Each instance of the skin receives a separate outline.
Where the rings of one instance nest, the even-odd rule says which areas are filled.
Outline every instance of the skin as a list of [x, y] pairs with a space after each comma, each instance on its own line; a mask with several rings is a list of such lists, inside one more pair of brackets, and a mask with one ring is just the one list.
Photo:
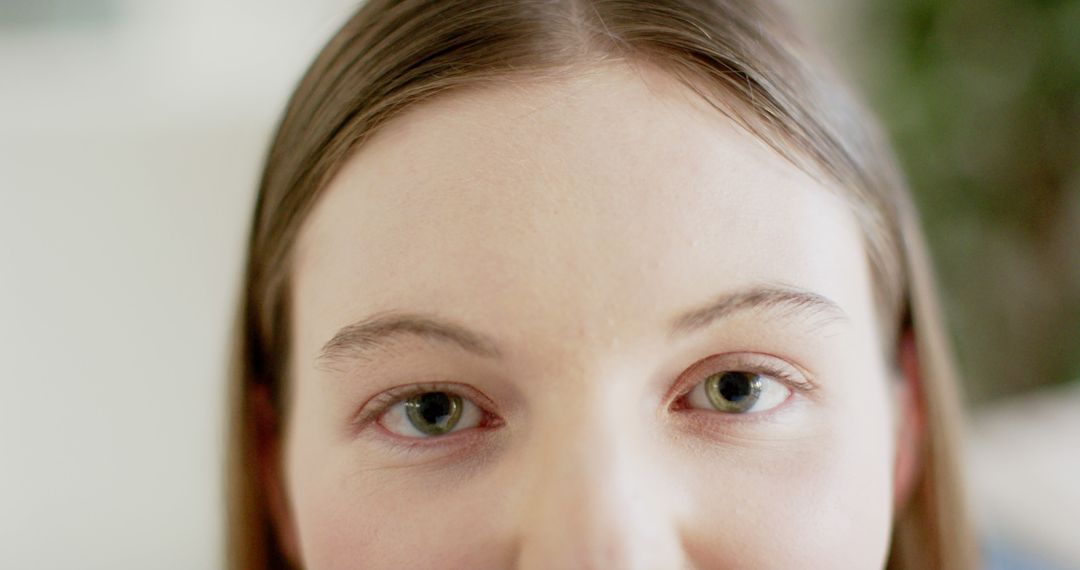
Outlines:
[[[897, 489], [895, 465], [912, 463], [897, 453], [894, 365], [882, 356], [867, 263], [855, 217], [839, 190], [815, 181], [662, 72], [608, 63], [537, 83], [514, 83], [440, 96], [392, 120], [344, 164], [304, 226], [294, 257], [290, 407], [277, 474], [272, 468], [267, 482], [277, 494], [276, 522], [292, 557], [307, 568], [881, 568], [887, 555]], [[357, 418], [390, 389], [436, 381], [485, 409], [485, 423], [432, 439], [409, 439], [391, 432], [385, 415], [358, 426]], [[742, 370], [761, 361], [788, 371], [799, 385], [773, 409], [741, 415], [688, 406], [683, 396], [713, 371]], [[434, 335], [398, 334], [362, 351], [354, 346], [323, 351], [341, 328], [381, 315], [424, 315], [464, 327], [492, 341], [485, 356]], [[747, 305], [691, 333], [673, 334], [671, 319], [726, 295], [757, 287], [813, 292], [838, 308]]]

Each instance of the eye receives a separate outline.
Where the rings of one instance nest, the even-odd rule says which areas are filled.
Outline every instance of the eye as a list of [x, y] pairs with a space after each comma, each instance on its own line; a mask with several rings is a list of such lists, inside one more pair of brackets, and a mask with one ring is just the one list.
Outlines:
[[690, 407], [705, 409], [712, 409], [729, 414], [741, 414], [766, 411], [774, 408], [785, 402], [793, 393], [782, 381], [759, 373], [733, 370], [716, 372], [708, 376], [691, 390], [687, 396], [687, 401]]
[[404, 437], [417, 438], [429, 438], [480, 426], [484, 415], [481, 409], [470, 400], [452, 392], [437, 390], [430, 390], [416, 393], [390, 405], [379, 418], [379, 423], [390, 432]]

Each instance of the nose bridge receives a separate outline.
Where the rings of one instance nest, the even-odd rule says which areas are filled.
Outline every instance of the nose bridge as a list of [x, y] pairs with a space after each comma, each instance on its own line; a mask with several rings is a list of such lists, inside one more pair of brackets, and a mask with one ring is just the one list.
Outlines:
[[[666, 495], [677, 491], [663, 482], [655, 461], [651, 462], [649, 425], [632, 398], [612, 397], [610, 389], [563, 404], [557, 412], [542, 415], [549, 419], [537, 425], [529, 446], [528, 499], [521, 520], [519, 568], [622, 568], [631, 569], [683, 567], [672, 497]], [[583, 384], [598, 385], [595, 378]]]

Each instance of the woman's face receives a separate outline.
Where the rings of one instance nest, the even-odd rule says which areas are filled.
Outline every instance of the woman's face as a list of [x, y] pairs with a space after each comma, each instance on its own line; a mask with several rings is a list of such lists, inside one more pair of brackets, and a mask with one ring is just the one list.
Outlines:
[[284, 530], [306, 568], [881, 568], [892, 528], [894, 440], [888, 388], [894, 369], [882, 357], [867, 263], [851, 207], [674, 80], [616, 63], [545, 83], [514, 84], [441, 96], [393, 120], [347, 162], [307, 221], [295, 251], [289, 420], [283, 442]]

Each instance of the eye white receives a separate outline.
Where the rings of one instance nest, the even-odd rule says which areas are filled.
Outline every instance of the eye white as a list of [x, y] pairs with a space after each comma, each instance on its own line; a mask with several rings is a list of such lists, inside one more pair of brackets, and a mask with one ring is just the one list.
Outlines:
[[[761, 381], [761, 392], [754, 404], [743, 413], [751, 413], [767, 411], [780, 405], [789, 398], [792, 392], [783, 382], [762, 374], [758, 374]], [[694, 408], [716, 411], [720, 413], [731, 413], [718, 411], [710, 400], [706, 392], [704, 379], [696, 385], [687, 396], [687, 402]]]
[[[383, 427], [392, 433], [406, 437], [417, 438], [430, 438], [438, 436], [428, 434], [415, 427], [407, 415], [405, 404], [406, 398], [389, 407], [379, 420]], [[456, 424], [449, 430], [443, 434], [471, 428], [479, 426], [483, 418], [483, 414], [478, 406], [465, 397], [461, 397], [462, 405], [461, 415]]]

